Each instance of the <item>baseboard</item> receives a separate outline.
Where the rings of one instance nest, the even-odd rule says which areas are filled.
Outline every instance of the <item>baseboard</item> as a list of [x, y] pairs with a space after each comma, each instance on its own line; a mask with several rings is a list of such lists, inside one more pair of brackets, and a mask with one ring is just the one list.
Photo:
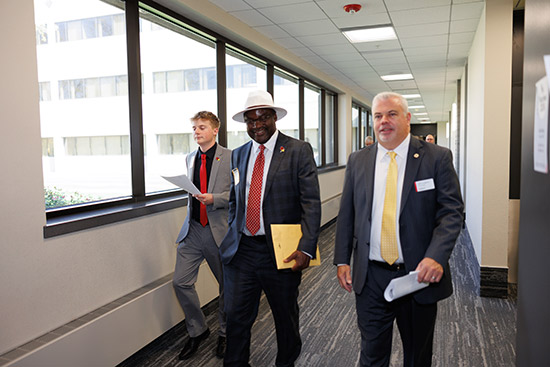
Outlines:
[[508, 298], [508, 268], [486, 267], [482, 266], [480, 269], [480, 296], [484, 297], [503, 298]]

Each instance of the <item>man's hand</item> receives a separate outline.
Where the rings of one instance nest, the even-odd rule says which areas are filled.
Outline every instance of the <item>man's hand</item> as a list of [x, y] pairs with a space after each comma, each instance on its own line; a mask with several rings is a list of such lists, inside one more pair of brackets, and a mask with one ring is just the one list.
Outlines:
[[206, 193], [198, 195], [194, 195], [192, 196], [198, 200], [198, 201], [206, 206], [213, 204], [213, 195], [209, 193]]
[[426, 257], [417, 265], [416, 271], [419, 271], [417, 278], [419, 282], [432, 283], [436, 283], [440, 281], [443, 275], [443, 267], [433, 259]]
[[311, 260], [309, 256], [300, 251], [296, 250], [290, 256], [283, 260], [286, 263], [291, 262], [289, 261], [295, 260], [296, 262], [292, 268], [292, 271], [300, 271], [309, 267], [310, 260]]
[[352, 288], [351, 267], [348, 265], [339, 265], [337, 268], [337, 277], [341, 287], [346, 290], [346, 291], [351, 292]]

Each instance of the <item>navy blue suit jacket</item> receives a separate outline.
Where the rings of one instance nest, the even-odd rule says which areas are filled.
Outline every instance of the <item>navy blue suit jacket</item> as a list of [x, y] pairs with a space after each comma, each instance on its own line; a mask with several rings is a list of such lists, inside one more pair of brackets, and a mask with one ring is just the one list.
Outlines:
[[[444, 274], [441, 281], [415, 293], [413, 298], [420, 303], [433, 303], [452, 294], [451, 276], [448, 261], [462, 227], [463, 219], [463, 204], [458, 179], [452, 163], [452, 154], [448, 149], [411, 137], [407, 158], [399, 218], [399, 230], [406, 271], [413, 271], [424, 257], [430, 257], [444, 267]], [[346, 170], [344, 186], [337, 223], [334, 264], [351, 264], [351, 258], [353, 253], [352, 276], [352, 285], [355, 293], [361, 293], [366, 280], [370, 247], [371, 214], [372, 210], [375, 166], [377, 151], [377, 143], [350, 155]], [[414, 182], [431, 178], [434, 180], [435, 189], [417, 192]]]
[[[316, 165], [310, 144], [283, 134], [279, 131], [267, 177], [263, 200], [263, 215], [267, 241], [270, 246], [273, 261], [276, 265], [270, 228], [270, 224], [301, 224], [303, 234], [298, 246], [299, 250], [315, 256], [320, 229], [321, 213], [320, 192]], [[246, 180], [248, 163], [252, 145], [251, 141], [232, 151], [232, 182], [230, 191], [228, 220], [229, 224], [229, 229], [220, 247], [221, 258], [224, 264], [229, 264], [237, 251], [245, 225], [246, 194]], [[234, 181], [238, 170], [239, 183]]]

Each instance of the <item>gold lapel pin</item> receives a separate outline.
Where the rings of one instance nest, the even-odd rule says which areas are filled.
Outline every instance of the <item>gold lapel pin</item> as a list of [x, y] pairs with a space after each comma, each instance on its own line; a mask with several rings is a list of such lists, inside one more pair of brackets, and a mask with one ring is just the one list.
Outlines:
[[417, 154], [416, 152], [413, 157], [416, 158], [420, 157], [419, 156], [418, 152]]

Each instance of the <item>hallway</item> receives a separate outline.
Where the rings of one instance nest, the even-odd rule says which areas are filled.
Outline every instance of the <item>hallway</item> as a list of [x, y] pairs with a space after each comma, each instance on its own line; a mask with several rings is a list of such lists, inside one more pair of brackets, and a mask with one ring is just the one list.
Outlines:
[[[455, 290], [453, 296], [439, 303], [437, 324], [435, 333], [433, 367], [503, 367], [515, 365], [516, 311], [516, 299], [479, 298], [479, 268], [467, 230], [463, 230], [450, 260]], [[303, 350], [295, 366], [308, 367], [356, 366], [359, 356], [360, 337], [356, 322], [354, 297], [340, 288], [335, 277], [335, 271], [332, 261], [335, 231], [335, 224], [331, 224], [322, 232], [319, 241], [322, 265], [308, 270], [303, 275], [300, 300], [301, 314], [300, 318]], [[214, 354], [217, 338], [216, 310], [217, 302], [213, 301], [205, 307], [212, 334], [193, 358], [187, 361], [178, 361], [178, 355], [188, 335], [183, 322], [176, 326], [122, 363], [117, 367], [159, 367], [178, 366], [211, 367], [224, 365]], [[259, 314], [253, 329], [250, 365], [260, 367], [273, 365], [276, 353], [275, 331], [266, 298], [262, 297]], [[391, 367], [402, 366], [402, 349], [398, 334], [395, 327]]]

